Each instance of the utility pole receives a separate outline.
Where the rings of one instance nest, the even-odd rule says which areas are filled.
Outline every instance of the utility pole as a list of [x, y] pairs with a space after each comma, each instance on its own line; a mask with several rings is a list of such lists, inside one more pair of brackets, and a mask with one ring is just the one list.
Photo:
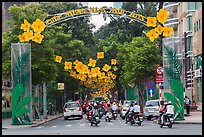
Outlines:
[[[163, 35], [160, 35], [159, 37], [161, 41], [160, 42], [160, 46], [159, 44], [160, 48], [160, 53], [162, 57], [162, 51], [163, 51], [162, 47], [162, 43]], [[159, 11], [159, 10], [163, 8], [163, 6], [164, 2], [159, 2], [159, 6], [158, 13]], [[159, 24], [163, 27], [164, 27], [163, 24]]]
[[46, 106], [47, 99], [46, 101], [47, 94], [46, 87], [46, 83], [43, 83], [43, 93], [44, 107], [44, 112], [43, 110], [44, 114], [44, 119], [47, 119], [47, 104]]

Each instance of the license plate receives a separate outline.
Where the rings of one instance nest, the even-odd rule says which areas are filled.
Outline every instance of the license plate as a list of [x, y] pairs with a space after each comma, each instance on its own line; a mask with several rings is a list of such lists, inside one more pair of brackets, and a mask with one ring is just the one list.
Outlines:
[[100, 119], [98, 118], [100, 117], [96, 117], [96, 120]]
[[149, 112], [154, 112], [154, 109], [148, 109]]
[[173, 121], [173, 118], [170, 118], [170, 121]]

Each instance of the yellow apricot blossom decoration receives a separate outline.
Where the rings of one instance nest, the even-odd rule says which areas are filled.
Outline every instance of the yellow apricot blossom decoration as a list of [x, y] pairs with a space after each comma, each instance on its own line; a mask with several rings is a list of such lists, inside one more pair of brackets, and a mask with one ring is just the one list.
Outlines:
[[162, 9], [160, 9], [157, 15], [157, 19], [160, 23], [164, 24], [164, 22], [166, 22], [169, 16], [169, 14], [166, 10]]
[[147, 17], [147, 26], [150, 27], [150, 26], [155, 27], [156, 25], [156, 17]]
[[43, 38], [44, 38], [44, 36], [38, 33], [35, 33], [32, 39], [32, 41], [36, 42], [40, 44], [41, 43]]
[[158, 25], [155, 29], [158, 34], [161, 35], [163, 31], [163, 27], [160, 25]]
[[18, 36], [18, 37], [20, 41], [20, 42], [24, 42], [29, 41], [29, 39], [28, 35], [24, 32], [23, 34]]
[[117, 61], [116, 59], [111, 59], [111, 65], [116, 65]]
[[64, 64], [67, 69], [72, 69], [72, 62], [68, 62], [66, 60]]
[[112, 69], [111, 68], [109, 65], [105, 64], [102, 69], [103, 70], [107, 72], [110, 70], [108, 69]]
[[[24, 23], [23, 25], [22, 23], [20, 28], [24, 30], [24, 33], [23, 34], [18, 36], [18, 37], [21, 43], [22, 42], [29, 42], [27, 41], [31, 40], [35, 42], [40, 44], [42, 41], [44, 37], [44, 36], [40, 34], [44, 29], [46, 26], [40, 19], [36, 19], [35, 23], [34, 21], [32, 25], [24, 19]], [[31, 27], [34, 30], [30, 30]]]
[[39, 33], [41, 33], [44, 29], [46, 26], [40, 19], [36, 19], [34, 23], [33, 21], [33, 24], [30, 26], [33, 28], [34, 32]]
[[98, 60], [100, 58], [104, 58], [104, 52], [98, 52], [97, 55]]
[[95, 67], [96, 63], [96, 60], [95, 60], [91, 58], [90, 57], [88, 66]]
[[150, 38], [150, 40], [152, 43], [156, 37], [157, 39], [158, 35], [159, 34], [157, 34], [155, 29], [150, 30], [146, 35]]
[[163, 32], [164, 30], [163, 35], [164, 36], [166, 36], [171, 37], [173, 32], [173, 28], [171, 27], [166, 27], [165, 25]]
[[62, 57], [57, 55], [55, 58], [55, 62], [61, 63]]
[[26, 21], [28, 20], [24, 19], [24, 23], [23, 25], [22, 23], [20, 28], [25, 31], [29, 31], [31, 26], [32, 25], [28, 22]]
[[113, 68], [114, 71], [117, 71], [118, 69], [115, 65]]

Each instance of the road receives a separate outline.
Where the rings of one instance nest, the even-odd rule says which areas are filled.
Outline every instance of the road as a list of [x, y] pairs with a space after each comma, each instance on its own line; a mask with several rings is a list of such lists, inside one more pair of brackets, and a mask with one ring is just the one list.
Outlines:
[[104, 118], [101, 119], [101, 123], [97, 126], [90, 126], [90, 123], [86, 120], [85, 116], [83, 119], [70, 119], [65, 121], [62, 116], [61, 117], [57, 119], [49, 122], [43, 125], [36, 127], [17, 128], [13, 129], [2, 129], [2, 134], [5, 135], [202, 135], [202, 125], [192, 124], [174, 124], [172, 128], [165, 127], [161, 128], [155, 123], [152, 122], [154, 121], [150, 121], [144, 120], [141, 127], [137, 125], [131, 126], [129, 123], [127, 124], [124, 123], [126, 122], [119, 117], [115, 120], [113, 120], [110, 122], [105, 122]]

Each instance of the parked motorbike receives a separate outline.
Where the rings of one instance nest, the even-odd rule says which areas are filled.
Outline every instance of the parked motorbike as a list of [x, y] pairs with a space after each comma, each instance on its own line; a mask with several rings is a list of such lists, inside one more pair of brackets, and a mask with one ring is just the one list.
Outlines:
[[159, 122], [157, 123], [159, 123], [161, 128], [164, 126], [168, 126], [169, 128], [173, 128], [172, 127], [174, 123], [174, 121], [173, 114], [168, 114], [165, 116], [165, 120], [164, 122], [162, 116], [160, 116]]
[[89, 121], [91, 124], [92, 127], [95, 123], [95, 127], [96, 126], [101, 122], [98, 115], [97, 116], [93, 115], [92, 115]]
[[112, 118], [112, 116], [111, 112], [107, 112], [106, 115], [105, 119], [106, 123], [107, 121], [110, 122]]

